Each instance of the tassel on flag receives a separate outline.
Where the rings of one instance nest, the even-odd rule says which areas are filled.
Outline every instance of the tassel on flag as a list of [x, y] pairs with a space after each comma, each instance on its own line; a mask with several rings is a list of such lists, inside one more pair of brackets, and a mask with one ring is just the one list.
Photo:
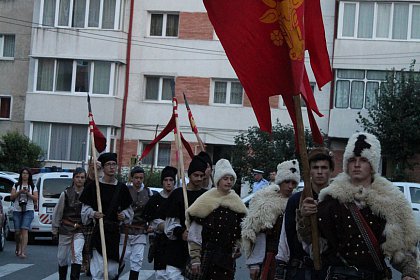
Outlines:
[[106, 148], [106, 138], [96, 125], [93, 116], [91, 108], [90, 97], [88, 93], [87, 97], [89, 116], [88, 114], [89, 120], [90, 133], [91, 132], [93, 132], [94, 137], [95, 147], [98, 152], [99, 153], [103, 152]]

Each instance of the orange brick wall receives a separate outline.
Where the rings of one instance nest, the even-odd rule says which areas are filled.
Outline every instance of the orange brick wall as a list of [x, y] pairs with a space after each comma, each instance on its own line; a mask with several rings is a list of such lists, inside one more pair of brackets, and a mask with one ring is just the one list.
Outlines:
[[180, 23], [179, 24], [179, 39], [190, 39], [209, 40], [213, 40], [213, 32], [214, 30], [206, 13], [195, 13], [181, 12], [179, 19]]
[[190, 77], [176, 77], [176, 86], [175, 90], [177, 99], [179, 103], [184, 103], [184, 99], [182, 94], [185, 93], [189, 104], [208, 105], [210, 97], [210, 78]]
[[[120, 166], [130, 166], [130, 160], [132, 156], [136, 156], [137, 155], [138, 141], [136, 140], [125, 140], [124, 143], [124, 148], [122, 158], [122, 162], [119, 163]], [[117, 149], [117, 151], [116, 151], [119, 157], [119, 146], [120, 140], [118, 139], [116, 143]]]
[[243, 106], [246, 107], [251, 107], [251, 104], [249, 99], [244, 90]]
[[270, 107], [273, 108], [279, 108], [279, 96], [277, 95], [275, 96], [271, 96], [269, 99]]

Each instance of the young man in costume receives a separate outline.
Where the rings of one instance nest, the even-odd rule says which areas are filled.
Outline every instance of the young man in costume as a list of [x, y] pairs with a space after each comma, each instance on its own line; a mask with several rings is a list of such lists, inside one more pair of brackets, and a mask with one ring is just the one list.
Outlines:
[[[402, 273], [402, 280], [419, 280], [418, 250], [419, 232], [415, 224], [412, 209], [402, 193], [390, 182], [383, 177], [377, 174], [381, 157], [381, 147], [377, 138], [373, 135], [366, 133], [355, 133], [349, 138], [343, 157], [343, 173], [339, 174], [329, 186], [321, 191], [319, 196], [318, 213], [318, 226], [321, 238], [327, 242], [322, 255], [323, 264], [327, 269], [327, 279], [383, 279], [391, 279], [390, 271], [385, 262], [385, 258], [389, 258], [392, 265]], [[308, 241], [307, 220], [307, 212], [301, 210], [302, 220], [299, 232], [304, 240]]]
[[152, 195], [152, 191], [143, 184], [145, 174], [144, 169], [139, 166], [135, 166], [130, 172], [132, 183], [128, 188], [133, 201], [131, 207], [134, 213], [133, 215], [133, 219], [130, 224], [125, 224], [121, 225], [120, 252], [120, 266], [123, 260], [129, 261], [130, 265], [130, 269], [129, 280], [137, 280], [143, 261], [144, 251], [147, 241], [147, 227], [148, 229], [147, 221], [142, 216], [145, 206]]
[[[164, 208], [165, 218], [165, 225], [164, 229], [165, 233], [168, 238], [166, 249], [167, 253], [167, 265], [166, 269], [168, 274], [169, 279], [177, 280], [179, 279], [183, 280], [184, 278], [182, 274], [186, 266], [189, 257], [187, 243], [187, 238], [188, 232], [185, 223], [185, 211], [183, 191], [182, 188], [177, 188], [172, 191]], [[188, 170], [189, 182], [187, 185], [187, 195], [188, 205], [192, 205], [197, 198], [207, 191], [202, 188], [202, 184], [208, 164], [199, 156], [194, 156], [189, 166]]]
[[212, 188], [213, 186], [212, 177], [212, 173], [213, 163], [209, 154], [203, 151], [202, 151], [197, 155], [200, 156], [207, 164], [207, 168], [205, 172], [205, 178], [204, 176], [202, 187], [207, 190]]
[[92, 235], [91, 246], [93, 250], [90, 265], [92, 279], [103, 279], [104, 272], [101, 242], [99, 230], [99, 219], [103, 218], [104, 223], [105, 241], [108, 260], [108, 271], [109, 279], [118, 279], [120, 231], [119, 232], [120, 223], [129, 223], [132, 218], [133, 212], [131, 208], [132, 199], [129, 191], [126, 185], [120, 182], [115, 178], [117, 165], [117, 154], [113, 153], [104, 153], [99, 156], [98, 160], [101, 164], [103, 171], [103, 177], [99, 178], [100, 197], [102, 205], [103, 213], [98, 211], [96, 186], [94, 181], [87, 184], [79, 200], [83, 203], [81, 214], [83, 224], [90, 224], [93, 220], [95, 223], [95, 229]]
[[211, 189], [198, 198], [186, 211], [188, 217], [187, 221], [191, 224], [188, 235], [189, 247], [189, 252], [191, 260], [187, 270], [187, 275], [188, 279], [202, 279], [233, 280], [235, 273], [235, 264], [236, 258], [240, 256], [240, 224], [247, 212], [246, 207], [238, 195], [232, 190], [231, 190], [236, 180], [236, 175], [228, 160], [224, 159], [220, 159], [216, 164], [214, 178], [217, 187]]
[[[314, 270], [312, 261], [309, 255], [304, 249], [304, 245], [298, 237], [296, 229], [296, 212], [299, 211], [299, 206], [301, 199], [302, 192], [298, 192], [290, 197], [285, 210], [284, 223], [281, 233], [278, 251], [276, 258], [277, 266], [275, 279], [295, 279], [299, 280], [310, 279], [324, 279], [322, 273]], [[317, 147], [310, 150], [308, 154], [308, 158], [310, 170], [311, 185], [313, 198], [306, 198], [303, 202], [309, 204], [318, 198], [319, 192], [329, 184], [331, 175], [335, 166], [332, 153], [327, 148], [321, 147]]]
[[72, 185], [66, 188], [60, 195], [59, 200], [54, 209], [52, 217], [52, 230], [53, 236], [58, 236], [58, 251], [57, 255], [59, 268], [59, 279], [63, 280], [67, 279], [68, 266], [71, 265], [70, 279], [75, 280], [79, 279], [83, 257], [83, 249], [85, 241], [82, 222], [81, 219], [81, 211], [82, 205], [79, 198], [84, 188], [86, 177], [86, 171], [82, 168], [78, 167], [73, 173], [73, 178]]
[[152, 196], [149, 200], [145, 207], [143, 214], [144, 217], [149, 224], [149, 228], [154, 232], [154, 236], [149, 241], [149, 251], [148, 258], [149, 262], [153, 261], [153, 265], [155, 272], [155, 276], [156, 280], [167, 280], [169, 273], [167, 272], [166, 251], [166, 244], [168, 239], [164, 233], [165, 218], [162, 212], [163, 205], [165, 204], [170, 194], [173, 190], [176, 182], [177, 169], [171, 166], [166, 166], [161, 173], [161, 179], [162, 191]]
[[275, 255], [277, 254], [280, 234], [283, 221], [284, 212], [288, 200], [300, 180], [299, 164], [297, 160], [290, 160], [278, 164], [275, 181], [275, 185], [271, 185], [263, 189], [255, 194], [251, 201], [248, 215], [244, 220], [242, 224], [242, 234], [243, 246], [246, 258], [246, 263], [250, 270], [250, 275], [251, 279], [274, 279], [275, 271]]

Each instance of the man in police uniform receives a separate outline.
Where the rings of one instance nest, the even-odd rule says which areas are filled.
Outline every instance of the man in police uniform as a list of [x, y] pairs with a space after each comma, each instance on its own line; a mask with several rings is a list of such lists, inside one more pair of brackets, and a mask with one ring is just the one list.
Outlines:
[[257, 169], [253, 169], [254, 180], [255, 180], [252, 186], [252, 192], [254, 193], [263, 188], [265, 187], [270, 183], [265, 179], [263, 177], [264, 171]]
[[121, 255], [120, 258], [120, 262], [124, 259], [130, 262], [130, 271], [129, 280], [138, 280], [139, 272], [142, 266], [145, 246], [147, 241], [147, 224], [146, 220], [142, 218], [144, 208], [152, 194], [151, 190], [149, 188], [145, 187], [143, 183], [145, 175], [144, 169], [139, 166], [135, 166], [131, 171], [132, 185], [128, 188], [133, 201], [131, 205], [134, 215], [131, 224], [124, 224], [121, 229], [120, 248]]
[[82, 168], [77, 168], [73, 173], [73, 180], [72, 185], [68, 187], [65, 191], [61, 193], [59, 200], [54, 210], [52, 217], [52, 232], [54, 237], [59, 233], [58, 255], [57, 253], [59, 269], [59, 280], [65, 280], [67, 276], [68, 265], [71, 265], [71, 270], [70, 279], [72, 280], [79, 279], [82, 261], [82, 252], [85, 241], [82, 229], [83, 229], [81, 221], [81, 207], [82, 205], [79, 198], [83, 190], [86, 179], [86, 171]]

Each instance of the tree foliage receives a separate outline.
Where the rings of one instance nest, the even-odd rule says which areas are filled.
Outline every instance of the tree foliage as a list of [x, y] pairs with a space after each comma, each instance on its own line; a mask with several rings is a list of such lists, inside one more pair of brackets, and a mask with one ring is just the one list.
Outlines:
[[[252, 175], [251, 173], [253, 168], [264, 170], [266, 175], [271, 171], [275, 171], [278, 164], [283, 161], [297, 158], [295, 146], [294, 128], [290, 125], [282, 126], [277, 119], [272, 129], [272, 134], [262, 131], [256, 126], [249, 128], [247, 132], [242, 133], [235, 137], [235, 146], [233, 154], [233, 165], [237, 171], [241, 174], [243, 179], [252, 181]], [[307, 147], [312, 147], [313, 143], [309, 130], [305, 130], [306, 143]]]
[[41, 167], [41, 163], [39, 159], [43, 154], [42, 148], [35, 144], [30, 141], [29, 138], [17, 132], [9, 132], [0, 138], [0, 170], [14, 171], [17, 172], [24, 166], [32, 168], [36, 168]]
[[394, 69], [388, 73], [387, 79], [381, 88], [380, 94], [377, 98], [377, 106], [373, 106], [368, 109], [366, 117], [359, 112], [359, 116], [357, 122], [368, 132], [376, 135], [381, 143], [382, 149], [382, 154], [392, 166], [392, 172], [387, 175], [393, 180], [405, 180], [409, 179], [406, 171], [413, 168], [414, 164], [410, 161], [415, 154], [419, 152], [420, 134], [419, 126], [420, 122], [420, 71], [415, 71], [415, 60], [407, 71], [405, 68], [398, 72]]

